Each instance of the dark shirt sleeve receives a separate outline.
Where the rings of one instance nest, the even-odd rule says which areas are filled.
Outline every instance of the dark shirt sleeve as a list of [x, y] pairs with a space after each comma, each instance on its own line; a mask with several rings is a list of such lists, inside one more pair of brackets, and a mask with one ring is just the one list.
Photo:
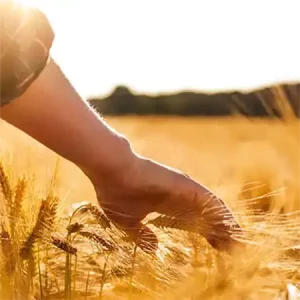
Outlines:
[[44, 69], [49, 59], [49, 54], [54, 38], [54, 33], [50, 24], [45, 14], [36, 8], [30, 7], [24, 5], [18, 4], [11, 0], [1, 1], [0, 8], [0, 21], [1, 25], [0, 32], [0, 56], [0, 105], [3, 106], [23, 94], [26, 90]]

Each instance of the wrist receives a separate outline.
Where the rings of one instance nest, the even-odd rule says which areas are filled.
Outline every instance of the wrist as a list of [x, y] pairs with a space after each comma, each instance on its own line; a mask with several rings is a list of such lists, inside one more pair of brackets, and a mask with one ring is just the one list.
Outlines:
[[101, 150], [100, 152], [98, 147], [94, 145], [90, 148], [96, 149], [96, 153], [92, 153], [87, 157], [85, 159], [81, 166], [79, 166], [82, 170], [89, 178], [94, 185], [108, 184], [106, 182], [116, 182], [116, 184], [120, 184], [123, 182], [127, 172], [136, 164], [138, 158], [135, 153], [134, 153], [128, 140], [121, 136], [114, 136], [114, 140], [113, 144], [107, 145], [101, 145], [102, 152]]

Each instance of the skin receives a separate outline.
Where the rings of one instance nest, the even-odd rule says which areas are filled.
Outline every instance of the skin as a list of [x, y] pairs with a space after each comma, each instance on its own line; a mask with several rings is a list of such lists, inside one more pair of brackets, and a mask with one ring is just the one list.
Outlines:
[[[63, 157], [77, 165], [88, 177], [94, 185], [100, 205], [109, 218], [113, 221], [131, 237], [138, 240], [140, 247], [147, 251], [154, 251], [157, 246], [157, 238], [149, 228], [142, 225], [141, 221], [151, 212], [156, 212], [175, 217], [200, 233], [209, 241], [212, 246], [220, 250], [230, 250], [235, 243], [231, 235], [232, 230], [240, 230], [231, 213], [224, 203], [205, 187], [181, 172], [140, 156], [134, 152], [128, 140], [107, 125], [79, 95], [52, 58], [43, 71], [22, 96], [1, 108], [1, 118], [26, 133]], [[232, 225], [227, 224], [228, 220]]]

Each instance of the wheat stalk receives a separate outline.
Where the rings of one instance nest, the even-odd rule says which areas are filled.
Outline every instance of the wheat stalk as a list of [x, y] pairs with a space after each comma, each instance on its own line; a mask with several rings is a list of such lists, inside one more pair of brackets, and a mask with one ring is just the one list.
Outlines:
[[14, 198], [13, 209], [11, 213], [11, 227], [12, 235], [15, 236], [15, 227], [17, 224], [19, 218], [22, 213], [22, 208], [26, 191], [27, 183], [25, 180], [26, 179], [19, 179], [17, 184], [15, 188]]
[[6, 231], [2, 229], [2, 231], [0, 235], [1, 243], [1, 248], [3, 256], [6, 258], [5, 263], [5, 269], [7, 274], [10, 275], [12, 274], [15, 268], [16, 260], [15, 261], [15, 256], [13, 252], [13, 247], [12, 240], [10, 234]]
[[29, 254], [37, 240], [42, 238], [46, 238], [48, 234], [52, 232], [54, 226], [57, 209], [58, 203], [58, 198], [51, 195], [49, 195], [46, 199], [42, 201], [39, 211], [37, 219], [32, 231], [26, 240], [21, 250], [20, 254], [23, 259], [29, 258]]
[[25, 179], [19, 179], [15, 189], [14, 200], [14, 215], [15, 219], [17, 219], [21, 213], [22, 209], [22, 206], [24, 199], [26, 191], [27, 183]]
[[76, 249], [78, 248], [73, 247], [70, 243], [63, 239], [57, 238], [59, 237], [52, 236], [51, 238], [51, 242], [53, 245], [67, 253], [71, 254], [72, 255], [76, 255], [78, 250]]
[[76, 222], [76, 223], [68, 225], [67, 228], [68, 234], [77, 233], [81, 231], [84, 227], [84, 225], [82, 224], [80, 224]]
[[159, 216], [155, 218], [148, 221], [147, 223], [153, 225], [158, 228], [165, 230], [166, 229], [175, 229], [184, 231], [188, 231], [193, 232], [193, 231], [198, 232], [196, 227], [194, 227], [189, 224], [186, 223], [188, 222], [183, 222], [183, 221], [177, 218], [164, 215], [159, 215]]
[[87, 207], [89, 211], [96, 219], [101, 226], [102, 227], [105, 229], [109, 228], [110, 230], [111, 226], [111, 222], [108, 218], [100, 208], [94, 205], [90, 204], [88, 204]]
[[0, 161], [0, 184], [2, 191], [3, 194], [5, 198], [7, 207], [11, 210], [12, 208], [13, 194], [13, 190], [11, 186], [10, 182], [4, 167]]
[[96, 233], [87, 231], [83, 231], [79, 232], [79, 234], [84, 237], [98, 245], [100, 245], [104, 250], [109, 251], [113, 251], [117, 249], [116, 245], [115, 245], [111, 242], [103, 238]]

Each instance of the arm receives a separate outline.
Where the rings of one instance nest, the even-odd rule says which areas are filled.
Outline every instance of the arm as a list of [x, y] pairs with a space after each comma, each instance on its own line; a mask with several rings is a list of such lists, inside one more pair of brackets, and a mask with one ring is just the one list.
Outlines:
[[[179, 218], [181, 222], [201, 222], [199, 231], [217, 249], [228, 248], [232, 245], [231, 226], [225, 224], [229, 219], [235, 227], [239, 228], [230, 212], [221, 200], [216, 197], [207, 189], [182, 173], [137, 155], [132, 151], [128, 141], [108, 126], [103, 121], [78, 94], [51, 58], [48, 64], [49, 51], [52, 41], [51, 29], [45, 17], [37, 10], [24, 10], [18, 6], [12, 5], [13, 1], [6, 1], [4, 11], [1, 3], [1, 27], [9, 31], [1, 30], [1, 105], [1, 117], [54, 151], [77, 165], [90, 179], [94, 186], [100, 205], [109, 218], [117, 224], [131, 236], [137, 237], [143, 228], [142, 221], [148, 213], [155, 212]], [[144, 246], [157, 245], [156, 238], [148, 229], [145, 236]], [[14, 40], [18, 35], [23, 38]], [[23, 34], [25, 30], [25, 40]]]
[[60, 69], [52, 59], [48, 64], [40, 75], [32, 84], [25, 93], [1, 109], [1, 117], [11, 124], [20, 129], [60, 155], [74, 163], [88, 173], [95, 169], [100, 170], [104, 173], [112, 171], [117, 174], [127, 167], [133, 159], [133, 155], [127, 140], [104, 123], [103, 121], [92, 109], [78, 94], [63, 74]]
[[[108, 126], [103, 121], [76, 92], [55, 63], [51, 60], [44, 70], [23, 95], [4, 107], [1, 112], [2, 118], [28, 134], [54, 151], [74, 163], [84, 171], [93, 183], [101, 206], [109, 217], [123, 228], [130, 235], [136, 236], [137, 232], [142, 228], [142, 221], [146, 215], [154, 211], [171, 216], [177, 216], [184, 222], [201, 218], [203, 230], [202, 234], [207, 237], [211, 244], [217, 248], [224, 247], [223, 243], [229, 243], [230, 237], [223, 221], [232, 216], [223, 203], [208, 190], [180, 172], [139, 156], [132, 151], [129, 142], [123, 137]], [[155, 244], [156, 238], [147, 231], [147, 236]], [[203, 214], [206, 207], [207, 214]], [[218, 237], [214, 237], [217, 231]]]
[[8, 122], [17, 127], [48, 147], [88, 172], [92, 172], [92, 169], [101, 169], [104, 173], [113, 170], [118, 171], [122, 165], [128, 164], [131, 157], [131, 150], [126, 139], [109, 128], [78, 94], [52, 59], [49, 59], [51, 46], [54, 39], [54, 33], [51, 26], [46, 17], [40, 10], [9, 0], [5, 0], [0, 3], [1, 42], [0, 75], [0, 91], [1, 117]]

